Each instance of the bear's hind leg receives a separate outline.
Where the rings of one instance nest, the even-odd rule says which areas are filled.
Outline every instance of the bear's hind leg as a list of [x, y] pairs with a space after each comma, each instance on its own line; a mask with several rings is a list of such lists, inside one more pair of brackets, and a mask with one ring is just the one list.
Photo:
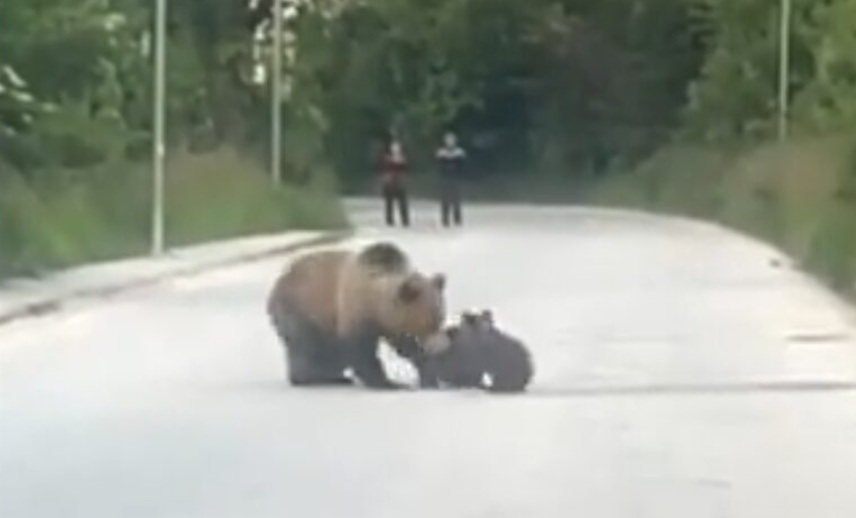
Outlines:
[[353, 381], [343, 374], [343, 368], [338, 369], [320, 358], [317, 350], [311, 350], [315, 347], [327, 347], [332, 348], [331, 344], [321, 344], [311, 347], [291, 346], [287, 347], [288, 357], [289, 381], [293, 386], [353, 385]]
[[298, 317], [291, 317], [279, 319], [278, 331], [285, 347], [287, 358], [288, 377], [291, 384], [295, 386], [344, 385], [352, 385], [352, 380], [343, 374], [344, 364], [336, 347], [334, 340], [325, 337], [323, 333], [307, 322]]

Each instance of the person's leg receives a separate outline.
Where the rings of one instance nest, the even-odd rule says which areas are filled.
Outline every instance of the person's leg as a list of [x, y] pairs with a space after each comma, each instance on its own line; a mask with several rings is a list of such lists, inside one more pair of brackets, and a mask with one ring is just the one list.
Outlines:
[[448, 181], [444, 180], [441, 180], [440, 191], [440, 195], [441, 221], [444, 228], [449, 226], [450, 213], [449, 192], [449, 188]]
[[393, 193], [390, 186], [384, 185], [382, 189], [382, 195], [384, 200], [385, 212], [385, 219], [387, 226], [394, 226], [394, 209], [393, 205], [394, 201]]
[[399, 199], [398, 197], [399, 204], [400, 218], [402, 222], [404, 227], [409, 227], [410, 223], [409, 205], [408, 194], [405, 188], [401, 187], [399, 191]]
[[454, 223], [459, 226], [462, 224], [461, 189], [460, 184], [456, 183], [453, 189], [453, 215]]

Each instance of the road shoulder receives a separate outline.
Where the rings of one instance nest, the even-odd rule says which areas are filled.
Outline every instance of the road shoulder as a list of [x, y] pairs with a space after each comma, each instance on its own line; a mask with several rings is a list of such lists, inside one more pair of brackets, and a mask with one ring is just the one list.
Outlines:
[[0, 326], [22, 319], [40, 316], [60, 311], [67, 302], [74, 300], [104, 298], [172, 279], [191, 276], [234, 265], [256, 261], [291, 253], [304, 248], [338, 242], [348, 237], [349, 231], [327, 233], [321, 232], [291, 232], [280, 234], [250, 237], [204, 244], [172, 250], [163, 255], [155, 257], [141, 257], [109, 262], [86, 265], [53, 273], [40, 278], [24, 279], [13, 279], [0, 284]]

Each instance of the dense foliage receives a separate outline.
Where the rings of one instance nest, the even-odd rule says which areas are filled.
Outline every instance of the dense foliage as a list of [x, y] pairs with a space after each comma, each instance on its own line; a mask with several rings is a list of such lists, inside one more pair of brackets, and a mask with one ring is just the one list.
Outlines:
[[[285, 152], [288, 170], [298, 180], [320, 165], [332, 165], [346, 184], [367, 176], [377, 145], [393, 131], [401, 135], [419, 157], [425, 155], [445, 127], [457, 128], [476, 153], [482, 174], [541, 172], [579, 175], [638, 160], [677, 134], [707, 139], [763, 138], [771, 134], [776, 102], [779, 3], [763, 0], [381, 0], [283, 0], [291, 10], [286, 22]], [[23, 174], [95, 164], [110, 159], [143, 159], [150, 150], [151, 94], [151, 23], [153, 2], [138, 0], [8, 0], [3, 7], [4, 29], [0, 35], [0, 155], [5, 166]], [[269, 74], [257, 81], [257, 69], [268, 64], [272, 0], [169, 1], [169, 138], [172, 145], [193, 149], [231, 144], [264, 158], [268, 135], [267, 104]], [[793, 0], [791, 92], [797, 129], [815, 132], [848, 127], [856, 122], [856, 39], [850, 23], [856, 13], [856, 0]]]
[[[146, 0], [4, 0], [0, 13], [3, 28], [0, 32], [0, 276], [33, 272], [83, 261], [146, 252], [150, 233], [151, 182], [149, 170], [152, 145], [152, 25], [154, 1]], [[172, 0], [168, 9], [167, 84], [167, 242], [173, 245], [252, 232], [276, 231], [292, 227], [325, 227], [342, 225], [343, 219], [328, 177], [320, 173], [272, 190], [264, 161], [267, 133], [266, 85], [252, 81], [253, 13], [238, 1]]]
[[[474, 171], [488, 184], [515, 178], [533, 185], [544, 179], [582, 182], [630, 170], [663, 147], [680, 140], [719, 145], [764, 141], [774, 134], [778, 67], [780, 1], [756, 0], [282, 0], [287, 7], [283, 102], [285, 178], [292, 184], [328, 184], [332, 172], [348, 188], [370, 186], [376, 152], [391, 132], [400, 135], [422, 173], [443, 129], [456, 128], [474, 157]], [[92, 175], [121, 177], [148, 159], [151, 147], [151, 35], [153, 0], [4, 0], [0, 36], [0, 189], [22, 183], [41, 199]], [[273, 0], [171, 0], [168, 15], [168, 137], [171, 148], [195, 153], [229, 147], [238, 150], [258, 175], [268, 157], [271, 19]], [[856, 126], [856, 0], [793, 0], [791, 75], [792, 135], [846, 132]]]
[[[372, 160], [380, 141], [392, 131], [402, 136], [417, 158], [424, 158], [444, 128], [451, 127], [462, 133], [477, 159], [477, 172], [485, 175], [546, 173], [579, 180], [610, 170], [624, 171], [677, 136], [703, 142], [762, 141], [773, 136], [777, 97], [780, 3], [766, 0], [494, 0], [369, 0], [346, 2], [328, 1], [308, 2], [294, 21], [296, 53], [286, 72], [293, 79], [296, 93], [290, 109], [296, 112], [311, 104], [324, 137], [325, 154], [348, 185], [370, 177]], [[852, 24], [856, 0], [792, 0], [790, 95], [794, 133], [820, 133], [851, 128], [856, 122], [856, 65]]]

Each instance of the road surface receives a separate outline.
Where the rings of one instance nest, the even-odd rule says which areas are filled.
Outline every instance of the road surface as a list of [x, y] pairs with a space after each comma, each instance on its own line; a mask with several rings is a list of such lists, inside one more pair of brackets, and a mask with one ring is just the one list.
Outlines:
[[[373, 201], [349, 204], [361, 231], [352, 244], [388, 237], [403, 245], [423, 269], [448, 273], [450, 312], [473, 307], [492, 307], [500, 324], [530, 343], [538, 369], [530, 394], [501, 397], [473, 391], [378, 393], [359, 390], [296, 390], [285, 385], [283, 354], [264, 316], [264, 296], [285, 259], [253, 263], [168, 283], [45, 318], [18, 322], [0, 329], [0, 514], [3, 518], [406, 517], [766, 518], [856, 516], [856, 334], [851, 313], [763, 245], [707, 225], [649, 216], [581, 209], [467, 206], [465, 228], [439, 229], [436, 206], [416, 204], [413, 229], [389, 231], [379, 226], [380, 207]], [[391, 374], [409, 381], [414, 373], [388, 355]]]

